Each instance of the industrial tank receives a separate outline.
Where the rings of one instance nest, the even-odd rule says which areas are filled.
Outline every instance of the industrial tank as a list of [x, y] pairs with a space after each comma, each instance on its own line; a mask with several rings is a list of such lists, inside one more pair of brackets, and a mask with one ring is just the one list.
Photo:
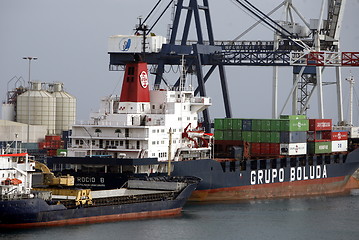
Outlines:
[[56, 101], [56, 111], [55, 130], [55, 134], [57, 135], [61, 135], [63, 131], [67, 131], [74, 125], [76, 118], [76, 98], [71, 95], [63, 90], [63, 83], [55, 83], [51, 86], [53, 87], [53, 91], [52, 95], [55, 97]]
[[34, 125], [46, 125], [48, 130], [47, 134], [55, 134], [55, 125], [56, 103], [56, 98], [46, 91], [42, 89], [42, 83], [38, 82], [30, 82], [30, 90], [29, 90], [18, 96], [17, 105], [17, 121], [23, 123]]
[[0, 119], [4, 120], [13, 121], [15, 120], [15, 104], [11, 103], [3, 103], [2, 106], [2, 118]]

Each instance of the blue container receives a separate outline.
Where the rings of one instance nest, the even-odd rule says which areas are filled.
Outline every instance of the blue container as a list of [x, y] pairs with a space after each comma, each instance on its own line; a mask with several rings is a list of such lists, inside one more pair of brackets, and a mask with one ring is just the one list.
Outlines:
[[242, 130], [245, 131], [252, 131], [252, 120], [250, 119], [243, 119], [242, 122]]
[[307, 132], [302, 131], [298, 131], [292, 132], [292, 131], [290, 132], [281, 132], [280, 135], [280, 142], [283, 143], [305, 143], [307, 140]]

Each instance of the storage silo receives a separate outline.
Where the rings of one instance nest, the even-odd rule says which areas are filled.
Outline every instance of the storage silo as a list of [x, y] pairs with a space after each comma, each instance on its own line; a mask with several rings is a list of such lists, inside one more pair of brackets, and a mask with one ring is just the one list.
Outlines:
[[3, 103], [2, 106], [2, 118], [0, 119], [4, 120], [13, 121], [15, 120], [15, 104], [11, 103]]
[[18, 96], [17, 105], [17, 121], [23, 123], [34, 125], [46, 125], [48, 130], [47, 135], [55, 134], [55, 121], [56, 101], [55, 97], [48, 92], [42, 89], [42, 83], [36, 82], [30, 82], [30, 90], [29, 90]]
[[56, 111], [55, 130], [55, 134], [57, 135], [61, 135], [63, 131], [67, 131], [73, 127], [71, 126], [75, 124], [76, 116], [76, 98], [71, 95], [63, 90], [63, 83], [54, 83], [53, 86], [53, 91], [52, 95], [56, 98]]

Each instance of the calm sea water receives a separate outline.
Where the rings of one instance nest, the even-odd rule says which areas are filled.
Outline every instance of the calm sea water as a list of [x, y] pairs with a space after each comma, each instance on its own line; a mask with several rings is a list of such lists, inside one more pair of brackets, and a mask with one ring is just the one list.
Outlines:
[[98, 224], [51, 228], [9, 231], [0, 233], [0, 239], [24, 239], [29, 240], [34, 239], [39, 240], [90, 239], [118, 239], [135, 240], [139, 239], [160, 240], [191, 239], [195, 240], [204, 239], [209, 240], [218, 239], [222, 240], [229, 239], [304, 239], [309, 240], [323, 239], [327, 240], [336, 239], [359, 239], [359, 196], [342, 196], [338, 197], [324, 197], [271, 200], [260, 200], [241, 202], [201, 204], [190, 203], [186, 205], [181, 216], [170, 218]]

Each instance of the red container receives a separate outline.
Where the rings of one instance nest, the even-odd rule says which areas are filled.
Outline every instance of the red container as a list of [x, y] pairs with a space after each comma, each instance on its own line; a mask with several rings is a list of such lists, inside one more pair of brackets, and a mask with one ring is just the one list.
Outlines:
[[309, 119], [309, 130], [312, 131], [319, 131], [328, 130], [332, 130], [332, 119]]
[[341, 131], [337, 132], [331, 132], [331, 140], [334, 141], [347, 140], [348, 138], [348, 132], [344, 131]]
[[270, 153], [270, 144], [268, 143], [261, 143], [261, 148], [260, 152], [261, 150], [261, 155], [269, 155]]
[[45, 145], [45, 142], [39, 142], [38, 145], [39, 150], [40, 149], [44, 149]]
[[270, 143], [270, 153], [269, 151], [270, 155], [280, 155], [280, 144], [278, 143]]
[[45, 141], [61, 141], [61, 136], [53, 135], [49, 135], [45, 136]]
[[251, 143], [251, 154], [254, 155], [261, 155], [261, 143]]
[[47, 155], [50, 156], [56, 156], [57, 154], [57, 150], [56, 149], [54, 150], [47, 150]]

